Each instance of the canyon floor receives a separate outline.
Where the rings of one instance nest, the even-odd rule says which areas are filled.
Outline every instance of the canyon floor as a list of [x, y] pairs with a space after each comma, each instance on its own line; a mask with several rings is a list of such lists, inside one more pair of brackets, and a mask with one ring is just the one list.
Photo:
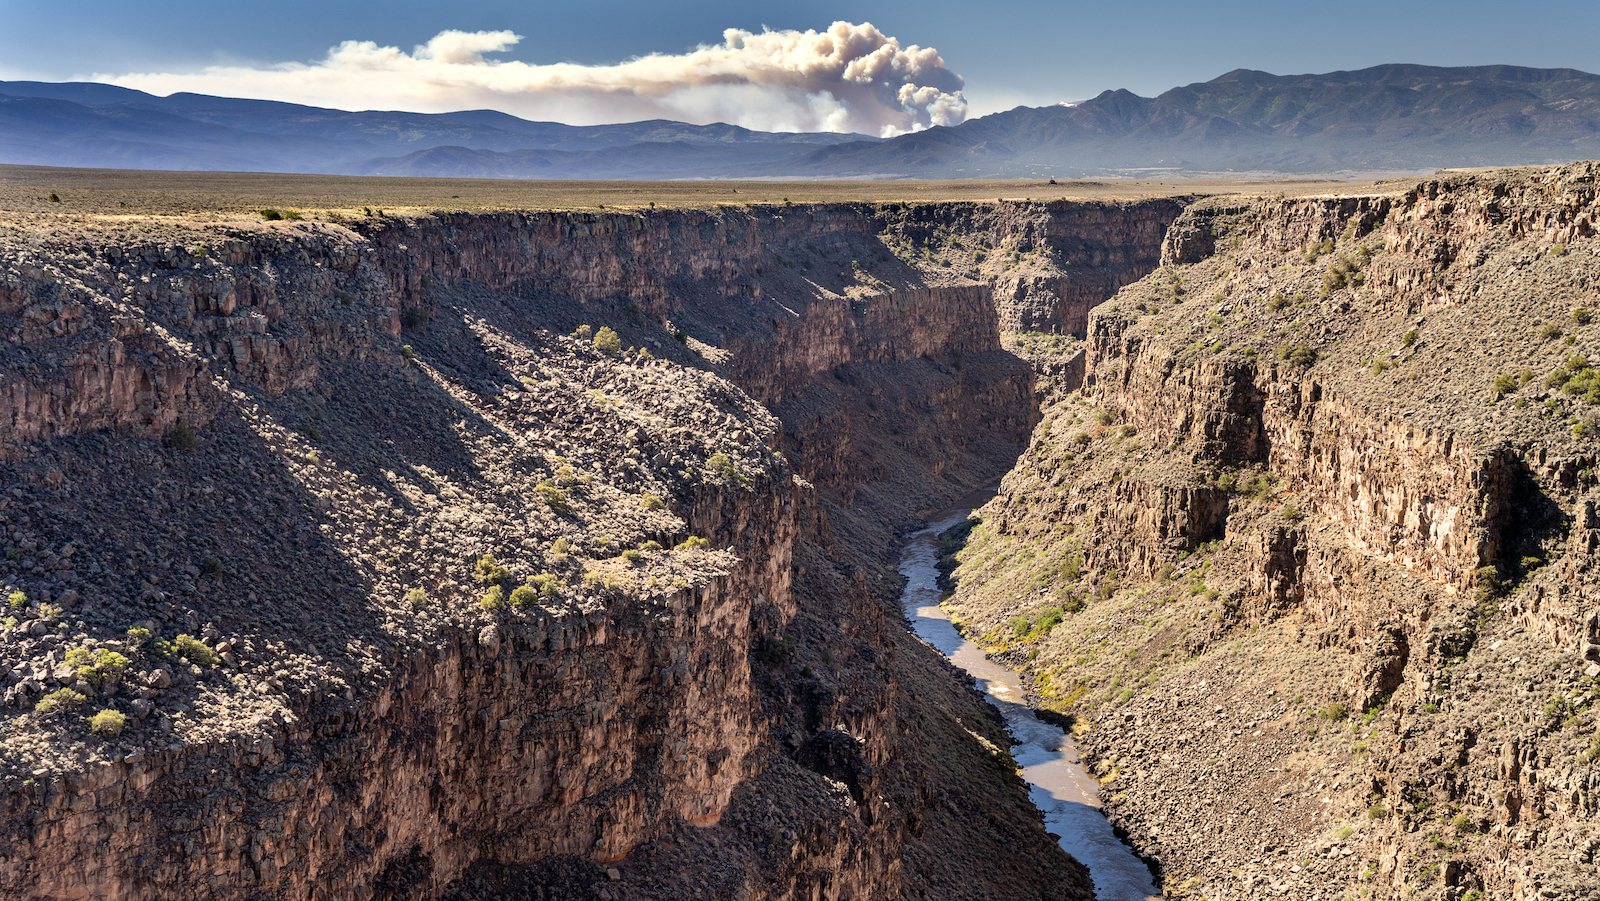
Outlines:
[[1594, 885], [1593, 700], [1600, 634], [1589, 588], [1594, 474], [1595, 169], [1579, 166], [1356, 182], [535, 183], [0, 168], [0, 576], [9, 605], [0, 638], [0, 891], [17, 898], [1089, 898], [1090, 883], [1029, 805], [999, 716], [943, 658], [912, 636], [897, 606], [896, 542], [931, 512], [1004, 475], [1000, 496], [949, 540], [950, 608], [973, 638], [1029, 676], [1037, 705], [1069, 721], [1097, 762], [1113, 816], [1174, 897], [1586, 898]]

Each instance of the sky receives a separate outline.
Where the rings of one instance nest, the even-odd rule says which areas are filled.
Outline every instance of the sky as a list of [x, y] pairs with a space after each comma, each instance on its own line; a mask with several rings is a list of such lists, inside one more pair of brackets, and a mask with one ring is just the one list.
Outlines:
[[349, 109], [499, 109], [526, 117], [588, 124], [663, 116], [691, 121], [726, 121], [769, 130], [827, 130], [895, 134], [1010, 108], [1084, 99], [1117, 87], [1147, 96], [1242, 68], [1289, 74], [1354, 69], [1392, 61], [1451, 66], [1499, 64], [1600, 70], [1600, 2], [1557, 0], [1514, 15], [1508, 4], [1469, 0], [1451, 3], [1354, 0], [1337, 4], [1290, 4], [1260, 0], [964, 3], [937, 0], [645, 3], [629, 0], [565, 2], [275, 0], [271, 3], [99, 0], [0, 0], [0, 79], [107, 81], [162, 94], [178, 90], [285, 100]]

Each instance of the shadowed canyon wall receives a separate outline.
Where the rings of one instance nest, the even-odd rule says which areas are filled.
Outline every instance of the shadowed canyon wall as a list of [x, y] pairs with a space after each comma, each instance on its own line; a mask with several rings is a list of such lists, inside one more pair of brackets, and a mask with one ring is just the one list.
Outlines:
[[[1010, 767], [998, 721], [980, 699], [897, 622], [887, 552], [898, 528], [1008, 469], [1038, 416], [1030, 367], [1000, 347], [1003, 328], [1074, 332], [1095, 297], [1148, 271], [1177, 202], [1132, 204], [856, 205], [653, 212], [456, 214], [301, 224], [33, 221], [0, 259], [0, 418], [9, 492], [0, 504], [6, 590], [22, 595], [5, 630], [6, 705], [0, 881], [9, 897], [470, 898], [542, 886], [570, 897], [963, 897], [985, 879], [1022, 897], [1087, 898], [1087, 879], [1042, 832]], [[95, 709], [126, 717], [116, 730], [85, 724]], [[616, 349], [592, 340], [602, 324], [621, 334]]]

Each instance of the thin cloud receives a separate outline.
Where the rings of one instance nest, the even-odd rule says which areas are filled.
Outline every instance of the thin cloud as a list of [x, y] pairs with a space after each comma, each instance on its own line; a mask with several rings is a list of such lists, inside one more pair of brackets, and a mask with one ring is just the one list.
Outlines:
[[158, 94], [185, 91], [235, 97], [278, 100], [348, 109], [404, 109], [431, 113], [489, 107], [524, 117], [590, 124], [668, 117], [697, 123], [726, 122], [760, 130], [856, 132], [889, 136], [963, 121], [967, 108], [960, 77], [949, 70], [935, 49], [903, 44], [870, 25], [838, 21], [822, 32], [724, 30], [722, 42], [682, 54], [651, 54], [614, 65], [534, 64], [485, 58], [516, 46], [521, 37], [509, 31], [478, 32], [444, 31], [409, 53], [369, 41], [345, 41], [316, 63], [287, 63], [263, 68], [215, 66], [196, 73], [98, 74], [94, 79]]

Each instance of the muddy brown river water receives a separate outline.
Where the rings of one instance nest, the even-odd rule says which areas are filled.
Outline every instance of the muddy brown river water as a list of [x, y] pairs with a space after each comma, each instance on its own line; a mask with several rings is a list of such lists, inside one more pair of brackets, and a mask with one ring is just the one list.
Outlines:
[[916, 634], [972, 676], [1002, 714], [1017, 744], [1011, 750], [1030, 788], [1031, 799], [1044, 814], [1047, 830], [1059, 836], [1059, 846], [1090, 868], [1098, 901], [1158, 901], [1162, 897], [1153, 883], [1149, 870], [1116, 835], [1101, 811], [1100, 784], [1081, 766], [1079, 749], [1061, 729], [1037, 718], [1026, 705], [1021, 680], [1015, 672], [987, 658], [981, 650], [959, 633], [939, 604], [941, 592], [937, 585], [938, 535], [967, 517], [968, 508], [941, 514], [937, 522], [909, 536], [898, 569], [907, 580], [901, 605]]

